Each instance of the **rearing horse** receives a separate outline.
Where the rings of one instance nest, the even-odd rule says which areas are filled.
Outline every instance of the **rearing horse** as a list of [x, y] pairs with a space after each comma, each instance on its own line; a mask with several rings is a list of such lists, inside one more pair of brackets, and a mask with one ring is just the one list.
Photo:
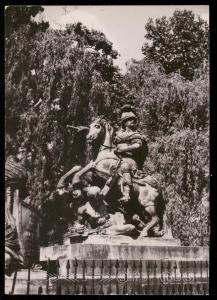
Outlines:
[[[104, 117], [100, 117], [90, 124], [89, 131], [86, 137], [88, 143], [89, 143], [96, 149], [97, 147], [97, 154], [95, 160], [91, 162], [74, 174], [72, 181], [73, 189], [77, 189], [81, 182], [81, 177], [85, 174], [90, 172], [101, 179], [105, 183], [110, 176], [111, 178], [111, 170], [119, 168], [120, 158], [114, 153], [113, 138], [114, 129]], [[145, 215], [149, 217], [149, 223], [145, 224], [139, 236], [147, 236], [150, 229], [160, 228], [154, 231], [155, 236], [161, 236], [165, 234], [165, 230], [161, 229], [166, 226], [165, 217], [165, 207], [159, 183], [155, 178], [151, 176], [140, 178], [133, 178], [132, 193], [134, 198], [139, 205], [143, 207]], [[120, 186], [121, 176], [118, 181], [118, 185]]]

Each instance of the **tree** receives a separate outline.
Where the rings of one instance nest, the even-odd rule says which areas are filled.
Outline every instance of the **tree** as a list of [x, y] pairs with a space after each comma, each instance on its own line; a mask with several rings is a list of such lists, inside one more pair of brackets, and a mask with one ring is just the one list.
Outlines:
[[12, 6], [7, 6], [5, 10], [5, 32], [6, 40], [13, 32], [18, 30], [20, 26], [25, 25], [29, 25], [30, 28], [31, 26], [31, 33], [32, 33], [38, 30], [45, 30], [49, 27], [49, 23], [47, 22], [42, 21], [38, 23], [34, 21], [34, 17], [38, 14], [44, 11], [44, 7], [36, 5], [35, 6], [21, 5], [10, 5]]
[[[208, 66], [205, 64], [195, 71], [195, 78], [191, 81], [186, 81], [181, 75], [174, 73], [167, 76], [160, 65], [146, 59], [139, 62], [132, 61], [128, 66], [128, 70], [124, 80], [129, 92], [134, 99], [135, 106], [138, 110], [138, 114], [140, 118], [140, 130], [147, 135], [149, 142], [149, 154], [143, 168], [144, 172], [148, 175], [152, 175], [158, 178], [161, 184], [165, 198], [169, 202], [168, 209], [168, 213], [172, 222], [172, 228], [174, 236], [181, 239], [183, 245], [202, 245], [201, 233], [208, 236], [208, 223], [209, 215], [208, 210], [204, 210], [200, 200], [204, 197], [208, 197], [209, 171], [209, 78]], [[201, 218], [198, 208], [201, 209]]]
[[[26, 95], [27, 81], [28, 83], [30, 75], [29, 73], [29, 69], [31, 65], [31, 49], [33, 48], [34, 38], [37, 32], [45, 32], [49, 26], [49, 23], [44, 21], [36, 23], [33, 18], [39, 13], [45, 10], [40, 6], [18, 6], [8, 6], [5, 10], [5, 79], [6, 111], [6, 135], [7, 137], [6, 142], [16, 137], [21, 117], [20, 116], [28, 105], [24, 100], [29, 95]], [[34, 91], [34, 84], [31, 90]], [[15, 142], [12, 148], [16, 147]], [[5, 147], [7, 152], [9, 147]]]
[[121, 84], [122, 78], [118, 68], [114, 66], [113, 61], [118, 54], [103, 33], [94, 30], [90, 30], [81, 24], [81, 23], [68, 25], [65, 30], [54, 30], [38, 31], [32, 36], [27, 38], [25, 29], [29, 25], [23, 25], [9, 36], [11, 43], [6, 44], [6, 72], [5, 76], [6, 92], [6, 132], [14, 141], [14, 145], [24, 141], [36, 147], [35, 169], [30, 186], [38, 206], [46, 190], [54, 190], [61, 175], [75, 164], [84, 164], [86, 160], [86, 153], [85, 136], [77, 135], [75, 131], [67, 132], [67, 125], [88, 125], [93, 117], [103, 114], [115, 119], [115, 110], [117, 103], [124, 93]]
[[164, 17], [154, 20], [150, 18], [145, 27], [147, 32], [145, 37], [148, 41], [142, 46], [142, 51], [145, 56], [162, 65], [168, 75], [170, 72], [179, 72], [184, 77], [189, 80], [192, 80], [194, 75], [194, 71], [199, 67], [204, 60], [208, 60], [208, 23], [199, 17], [196, 17], [192, 11], [185, 10], [181, 11], [176, 9], [172, 17], [168, 18]]

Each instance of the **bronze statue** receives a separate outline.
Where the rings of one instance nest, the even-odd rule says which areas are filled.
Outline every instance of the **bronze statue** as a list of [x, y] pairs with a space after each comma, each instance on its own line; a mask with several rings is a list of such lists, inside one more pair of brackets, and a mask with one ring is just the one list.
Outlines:
[[[121, 127], [114, 136], [114, 129], [110, 122], [103, 116], [97, 118], [90, 124], [89, 131], [86, 137], [87, 142], [91, 144], [97, 151], [96, 158], [89, 163], [83, 168], [77, 168], [74, 166], [67, 174], [72, 176], [71, 188], [74, 194], [82, 194], [82, 189], [86, 188], [82, 184], [83, 179], [87, 174], [92, 180], [89, 184], [92, 186], [98, 186], [99, 188], [95, 196], [101, 198], [108, 203], [108, 213], [111, 217], [111, 221], [115, 219], [114, 223], [118, 226], [116, 232], [126, 225], [131, 225], [132, 232], [135, 228], [140, 236], [147, 236], [151, 234], [154, 236], [161, 236], [165, 234], [165, 204], [163, 199], [160, 185], [154, 177], [141, 175], [138, 174], [138, 165], [142, 165], [147, 154], [147, 146], [146, 141], [142, 135], [137, 132], [136, 127], [138, 119], [136, 115], [129, 106], [125, 106], [121, 113]], [[139, 224], [135, 218], [134, 214], [138, 215], [141, 220]], [[124, 209], [118, 200], [125, 202]], [[125, 230], [119, 231], [123, 234]], [[66, 180], [65, 174], [63, 179]]]

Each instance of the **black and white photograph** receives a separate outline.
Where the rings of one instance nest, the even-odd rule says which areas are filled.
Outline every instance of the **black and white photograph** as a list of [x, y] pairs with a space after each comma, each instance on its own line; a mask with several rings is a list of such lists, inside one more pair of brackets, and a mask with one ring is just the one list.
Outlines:
[[4, 275], [4, 295], [209, 295], [210, 225], [210, 86], [209, 5], [20, 5], [4, 5], [5, 135], [5, 222]]

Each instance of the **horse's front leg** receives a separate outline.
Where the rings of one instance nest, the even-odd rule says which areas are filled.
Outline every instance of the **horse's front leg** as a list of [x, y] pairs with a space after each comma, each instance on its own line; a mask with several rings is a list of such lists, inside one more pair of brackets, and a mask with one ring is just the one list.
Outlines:
[[83, 168], [75, 174], [72, 180], [72, 186], [74, 190], [77, 186], [80, 186], [81, 181], [81, 177], [86, 173], [88, 172], [95, 167], [95, 163], [92, 161]]
[[147, 223], [145, 227], [143, 229], [140, 234], [140, 237], [147, 237], [148, 235], [149, 230], [155, 226], [159, 223], [160, 219], [157, 215], [156, 213], [156, 209], [155, 205], [153, 205], [146, 207], [145, 210], [151, 217], [151, 221]]

